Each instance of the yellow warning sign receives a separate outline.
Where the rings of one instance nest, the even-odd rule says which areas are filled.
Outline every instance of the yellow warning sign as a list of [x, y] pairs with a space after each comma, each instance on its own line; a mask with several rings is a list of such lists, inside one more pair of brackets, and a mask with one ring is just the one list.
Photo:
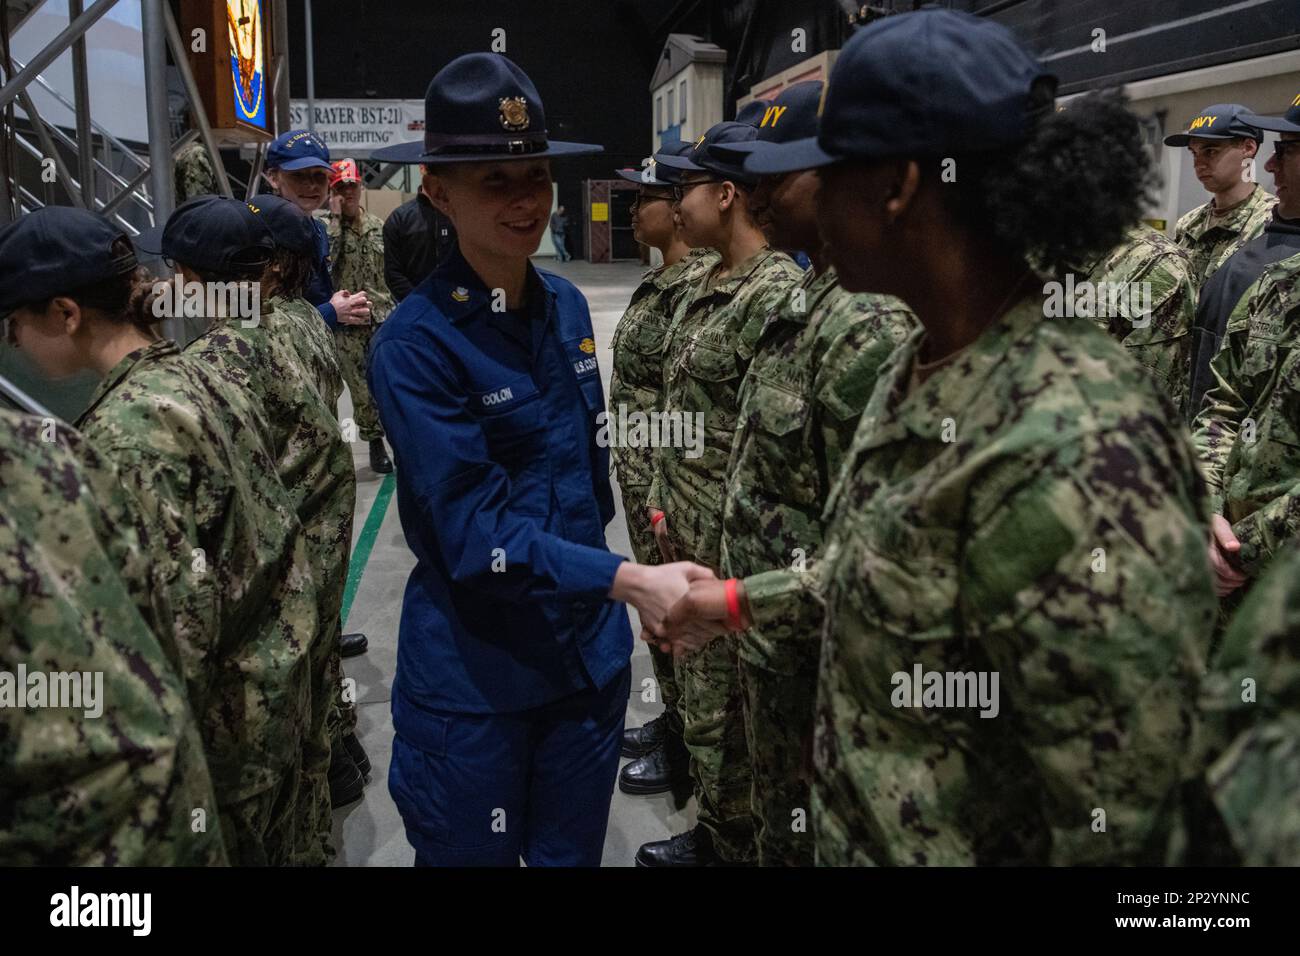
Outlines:
[[609, 204], [604, 202], [593, 202], [591, 205], [591, 222], [606, 222], [609, 218]]

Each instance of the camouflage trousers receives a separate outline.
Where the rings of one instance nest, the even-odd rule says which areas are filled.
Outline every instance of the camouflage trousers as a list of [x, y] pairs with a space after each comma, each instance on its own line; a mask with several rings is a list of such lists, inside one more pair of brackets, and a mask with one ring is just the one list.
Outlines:
[[744, 725], [752, 766], [752, 811], [755, 819], [758, 862], [760, 866], [814, 866], [814, 841], [810, 823], [812, 744], [817, 677], [817, 656], [803, 653], [793, 674], [785, 674], [739, 660], [739, 671], [744, 711]]
[[[634, 559], [640, 564], [655, 565], [663, 563], [652, 531], [645, 520], [645, 499], [648, 486], [636, 486], [624, 488], [620, 485], [631, 547]], [[649, 650], [660, 699], [665, 706], [664, 714], [672, 732], [680, 735], [682, 731], [678, 709], [679, 692], [675, 678], [675, 670], [672, 656], [650, 644]]]
[[711, 832], [717, 852], [725, 862], [738, 864], [753, 863], [756, 857], [754, 820], [751, 808], [753, 777], [746, 738], [736, 644], [734, 640], [722, 639], [711, 642], [705, 649], [677, 661], [676, 678], [680, 693], [678, 708], [682, 716], [684, 741], [691, 755], [690, 770], [698, 806], [698, 823]]
[[351, 397], [354, 420], [359, 438], [367, 442], [382, 437], [383, 432], [373, 400], [369, 391], [366, 377], [370, 342], [378, 326], [349, 326], [339, 325], [334, 331], [335, 344], [342, 373]]

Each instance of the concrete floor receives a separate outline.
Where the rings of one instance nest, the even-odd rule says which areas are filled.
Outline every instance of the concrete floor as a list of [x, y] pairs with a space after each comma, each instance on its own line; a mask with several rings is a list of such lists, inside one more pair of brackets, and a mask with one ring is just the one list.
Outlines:
[[[372, 773], [363, 799], [334, 813], [335, 866], [410, 866], [414, 855], [405, 838], [401, 820], [386, 787], [393, 735], [390, 711], [390, 691], [395, 668], [399, 616], [405, 583], [415, 559], [405, 544], [395, 498], [390, 503], [356, 593], [345, 630], [364, 632], [370, 640], [367, 653], [344, 662], [346, 674], [357, 682], [359, 736], [372, 761]], [[694, 800], [678, 809], [669, 795], [631, 797], [615, 788], [602, 863], [607, 866], [631, 866], [636, 849], [644, 842], [666, 838], [695, 825]], [[588, 298], [606, 393], [610, 374], [610, 344], [614, 329], [640, 279], [642, 268], [634, 263], [594, 264], [578, 260], [560, 264], [539, 256], [538, 265], [571, 279]], [[627, 726], [638, 726], [663, 710], [655, 692], [653, 702], [643, 701], [643, 682], [654, 676], [646, 646], [637, 640], [632, 657], [632, 690], [628, 705]], [[353, 447], [358, 481], [354, 547], [383, 479], [369, 468], [366, 445], [358, 441]], [[607, 533], [608, 545], [613, 552], [631, 555], [621, 502]], [[351, 414], [350, 397], [345, 392], [340, 407], [340, 418]], [[635, 611], [631, 611], [634, 633], [640, 633]]]

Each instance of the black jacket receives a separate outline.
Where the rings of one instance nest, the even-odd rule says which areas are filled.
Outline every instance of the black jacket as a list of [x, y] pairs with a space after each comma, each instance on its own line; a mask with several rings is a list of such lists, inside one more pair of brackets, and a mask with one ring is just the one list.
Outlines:
[[435, 209], [424, 193], [418, 193], [416, 197], [395, 209], [386, 220], [383, 230], [385, 257], [385, 278], [388, 286], [397, 301], [402, 300], [440, 264], [455, 245], [456, 239], [454, 228], [449, 220]]
[[1193, 332], [1188, 419], [1194, 419], [1204, 395], [1214, 384], [1211, 362], [1220, 347], [1225, 334], [1228, 318], [1247, 290], [1263, 273], [1267, 266], [1300, 253], [1300, 220], [1286, 220], [1279, 217], [1275, 208], [1272, 219], [1259, 236], [1245, 244], [1221, 265], [1200, 290]]

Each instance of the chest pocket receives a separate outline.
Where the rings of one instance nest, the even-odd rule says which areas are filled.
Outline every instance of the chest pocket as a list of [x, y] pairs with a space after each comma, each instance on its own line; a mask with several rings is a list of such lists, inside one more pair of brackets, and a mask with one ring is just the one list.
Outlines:
[[517, 378], [498, 388], [482, 392], [471, 392], [470, 407], [483, 431], [491, 460], [505, 469], [510, 479], [510, 504], [513, 511], [528, 514], [546, 514], [549, 510], [549, 464], [547, 454], [546, 431], [541, 396], [528, 378]]
[[743, 425], [746, 441], [753, 443], [752, 467], [755, 482], [779, 500], [790, 500], [802, 505], [810, 505], [823, 490], [817, 478], [816, 465], [809, 442], [809, 427], [813, 405], [807, 395], [764, 379], [753, 381], [754, 391], [746, 397], [746, 419]]
[[1292, 349], [1283, 359], [1264, 420], [1260, 423], [1266, 440], [1289, 446], [1289, 456], [1294, 462], [1300, 455], [1300, 350]]
[[690, 348], [684, 360], [685, 369], [692, 378], [709, 383], [722, 383], [739, 378], [740, 374], [734, 350], [724, 343], [699, 338]]
[[648, 356], [660, 354], [665, 348], [668, 335], [668, 325], [664, 318], [656, 313], [650, 312], [620, 326], [612, 346], [615, 350], [625, 350], [640, 355]]

